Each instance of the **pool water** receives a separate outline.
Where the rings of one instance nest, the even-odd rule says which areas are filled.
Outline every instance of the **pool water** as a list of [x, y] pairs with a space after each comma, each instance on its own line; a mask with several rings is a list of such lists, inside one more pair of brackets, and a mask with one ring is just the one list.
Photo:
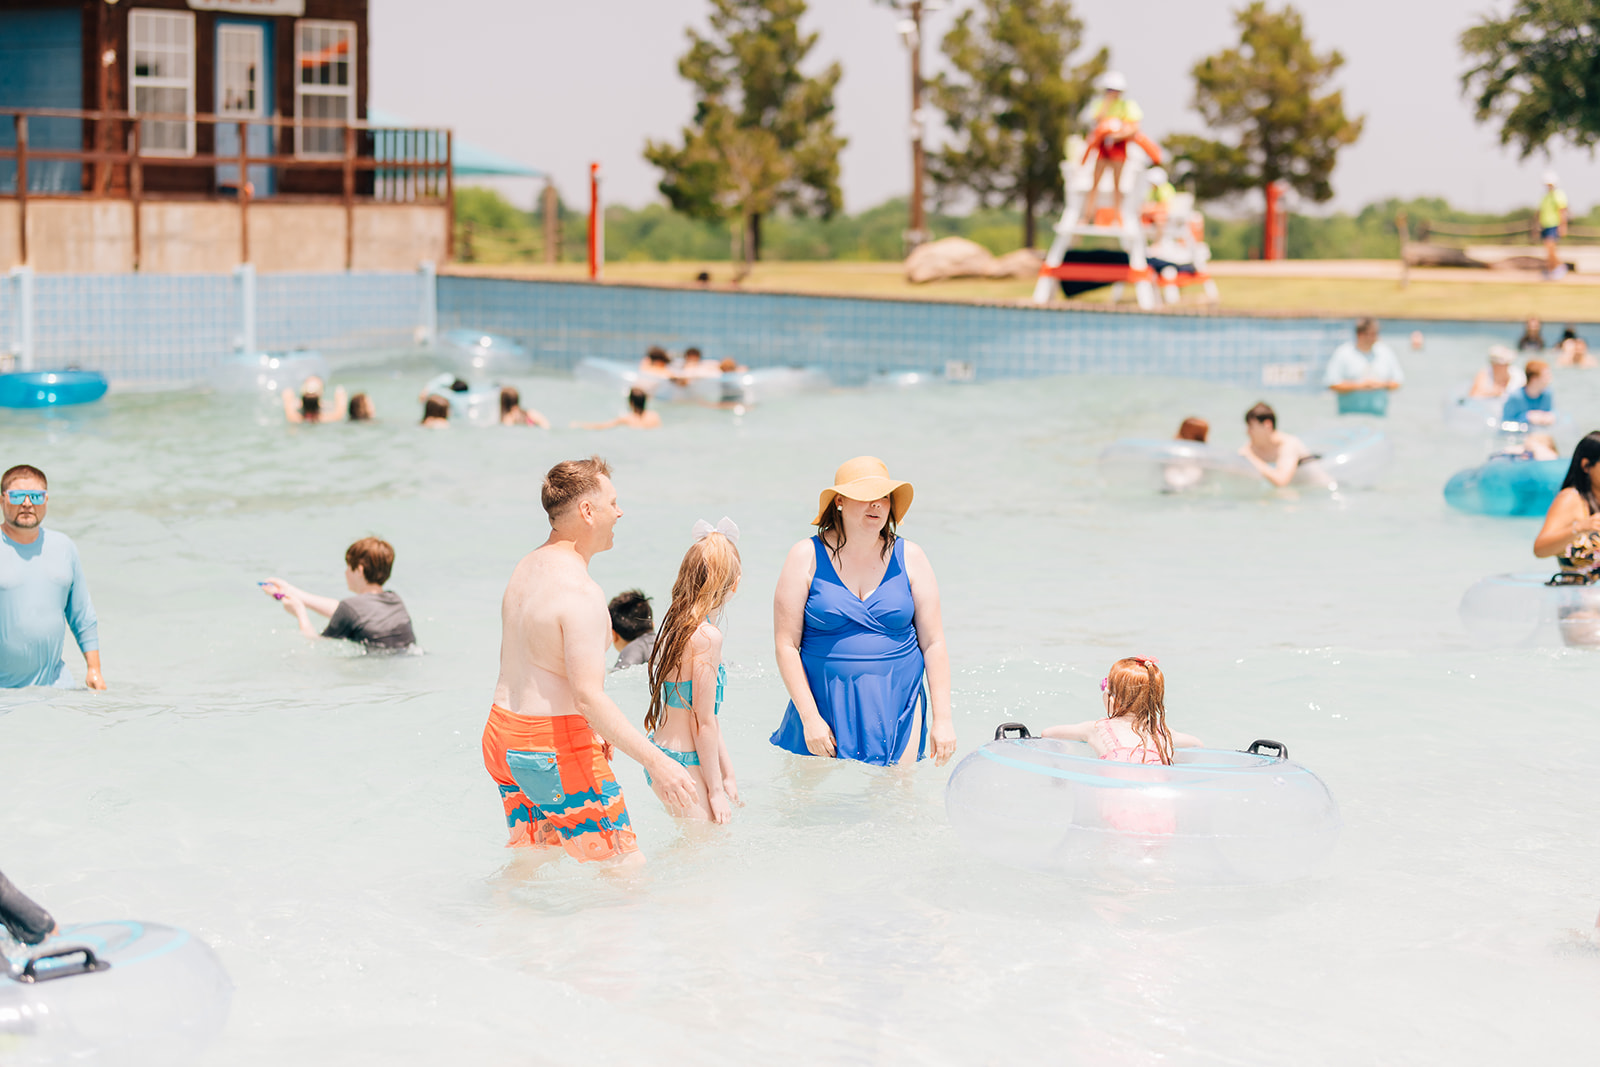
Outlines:
[[[1384, 423], [1398, 459], [1377, 491], [1174, 497], [1103, 483], [1094, 456], [1115, 437], [1170, 435], [1185, 414], [1208, 416], [1219, 441], [1238, 441], [1255, 391], [1173, 379], [1083, 377], [801, 397], [743, 414], [670, 407], [659, 433], [417, 428], [416, 392], [431, 366], [372, 354], [335, 368], [335, 381], [376, 396], [378, 424], [285, 427], [272, 401], [244, 395], [115, 393], [90, 409], [8, 415], [0, 427], [5, 461], [41, 465], [53, 481], [48, 524], [77, 540], [97, 603], [108, 693], [25, 690], [0, 696], [5, 872], [66, 921], [133, 916], [190, 928], [217, 948], [238, 989], [212, 1064], [509, 1062], [914, 1063], [1275, 1064], [1580, 1062], [1593, 1053], [1600, 956], [1587, 934], [1600, 907], [1600, 857], [1594, 813], [1600, 652], [1474, 647], [1455, 615], [1461, 593], [1483, 574], [1530, 569], [1535, 519], [1489, 519], [1450, 512], [1439, 492], [1450, 473], [1479, 461], [1489, 445], [1444, 431], [1439, 399], [1477, 367], [1492, 336], [1462, 331], [1403, 357], [1411, 380]], [[1098, 715], [1098, 678], [1123, 654], [1161, 658], [1172, 725], [1221, 748], [1274, 737], [1325, 780], [1342, 807], [1344, 834], [1324, 874], [1273, 889], [1135, 890], [1020, 873], [978, 861], [945, 823], [942, 768], [890, 771], [792, 758], [767, 744], [786, 699], [772, 660], [770, 599], [778, 569], [840, 461], [873, 452], [917, 488], [904, 534], [927, 549], [942, 587], [962, 755], [1010, 720], [1041, 727]], [[745, 803], [727, 828], [683, 825], [665, 815], [634, 764], [617, 762], [648, 870], [622, 879], [567, 861], [535, 867], [508, 850], [498, 797], [478, 745], [497, 670], [499, 596], [516, 560], [546, 536], [537, 483], [552, 462], [599, 451], [612, 462], [625, 518], [591, 571], [608, 594], [642, 585], [661, 614], [694, 519], [735, 518], [746, 572], [726, 619], [729, 686], [722, 718]], [[340, 595], [344, 546], [370, 533], [396, 544], [393, 587], [410, 607], [425, 655], [380, 658], [305, 639], [254, 583], [270, 576]], [[610, 416], [618, 400], [566, 380], [528, 375], [516, 383], [555, 422]], [[1600, 422], [1600, 374], [1559, 371], [1555, 396], [1584, 429]], [[1271, 395], [1290, 432], [1333, 420], [1329, 396]], [[623, 710], [642, 719], [646, 685], [637, 670], [610, 682]]]

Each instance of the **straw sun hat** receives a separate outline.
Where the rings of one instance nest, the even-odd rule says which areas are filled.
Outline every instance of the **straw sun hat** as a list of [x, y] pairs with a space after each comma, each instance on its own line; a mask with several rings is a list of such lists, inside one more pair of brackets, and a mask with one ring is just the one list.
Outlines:
[[847, 461], [837, 469], [834, 486], [822, 491], [819, 500], [819, 510], [812, 524], [819, 524], [830, 505], [837, 496], [864, 502], [876, 501], [886, 496], [890, 497], [892, 517], [897, 524], [902, 521], [913, 499], [914, 490], [911, 483], [890, 479], [885, 463], [877, 457], [861, 456]]

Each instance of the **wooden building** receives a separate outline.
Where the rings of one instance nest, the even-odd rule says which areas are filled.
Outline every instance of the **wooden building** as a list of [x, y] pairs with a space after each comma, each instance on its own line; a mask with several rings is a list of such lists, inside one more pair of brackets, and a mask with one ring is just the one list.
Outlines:
[[[345, 269], [356, 265], [357, 210], [381, 204], [438, 209], [444, 245], [426, 259], [447, 259], [450, 173], [449, 131], [376, 129], [367, 126], [369, 34], [367, 0], [0, 0], [0, 198], [18, 198], [20, 259], [31, 259], [29, 202], [65, 197], [132, 201], [132, 269], [141, 269], [145, 202], [237, 201], [238, 261], [252, 261], [252, 225], [246, 217], [251, 200], [267, 205], [342, 203], [345, 213]], [[5, 219], [0, 218], [0, 267], [8, 258], [4, 244]]]

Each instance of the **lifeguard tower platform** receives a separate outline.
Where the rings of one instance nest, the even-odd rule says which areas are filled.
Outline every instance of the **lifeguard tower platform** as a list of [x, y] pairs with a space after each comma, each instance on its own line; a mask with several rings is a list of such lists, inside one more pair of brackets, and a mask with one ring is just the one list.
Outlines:
[[[1085, 141], [1076, 135], [1068, 141], [1066, 158], [1061, 165], [1064, 188], [1064, 208], [1033, 294], [1034, 303], [1046, 304], [1056, 290], [1081, 292], [1111, 284], [1113, 303], [1122, 302], [1126, 286], [1132, 286], [1138, 307], [1149, 310], [1156, 306], [1158, 288], [1165, 303], [1179, 303], [1182, 288], [1200, 286], [1207, 303], [1217, 302], [1217, 288], [1206, 270], [1211, 253], [1203, 238], [1203, 217], [1195, 210], [1193, 193], [1176, 193], [1162, 206], [1148, 202], [1151, 186], [1148, 161], [1131, 150], [1123, 166], [1120, 197], [1114, 191], [1110, 167], [1101, 176], [1093, 219], [1084, 219], [1084, 207], [1094, 180], [1094, 158], [1084, 163]], [[1089, 237], [1115, 238], [1121, 252], [1074, 250], [1074, 243]]]

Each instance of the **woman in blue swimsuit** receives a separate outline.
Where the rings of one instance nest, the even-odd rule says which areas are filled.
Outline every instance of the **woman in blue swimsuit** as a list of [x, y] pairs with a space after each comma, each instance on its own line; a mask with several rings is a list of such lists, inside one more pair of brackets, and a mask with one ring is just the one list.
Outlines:
[[787, 751], [885, 765], [932, 756], [943, 765], [956, 750], [950, 710], [949, 660], [943, 633], [936, 577], [922, 549], [896, 535], [914, 494], [911, 483], [891, 480], [883, 461], [874, 457], [857, 457], [838, 468], [834, 486], [821, 492], [816, 536], [795, 545], [786, 558], [775, 596], [775, 635], [778, 666], [791, 700], [771, 743]]

